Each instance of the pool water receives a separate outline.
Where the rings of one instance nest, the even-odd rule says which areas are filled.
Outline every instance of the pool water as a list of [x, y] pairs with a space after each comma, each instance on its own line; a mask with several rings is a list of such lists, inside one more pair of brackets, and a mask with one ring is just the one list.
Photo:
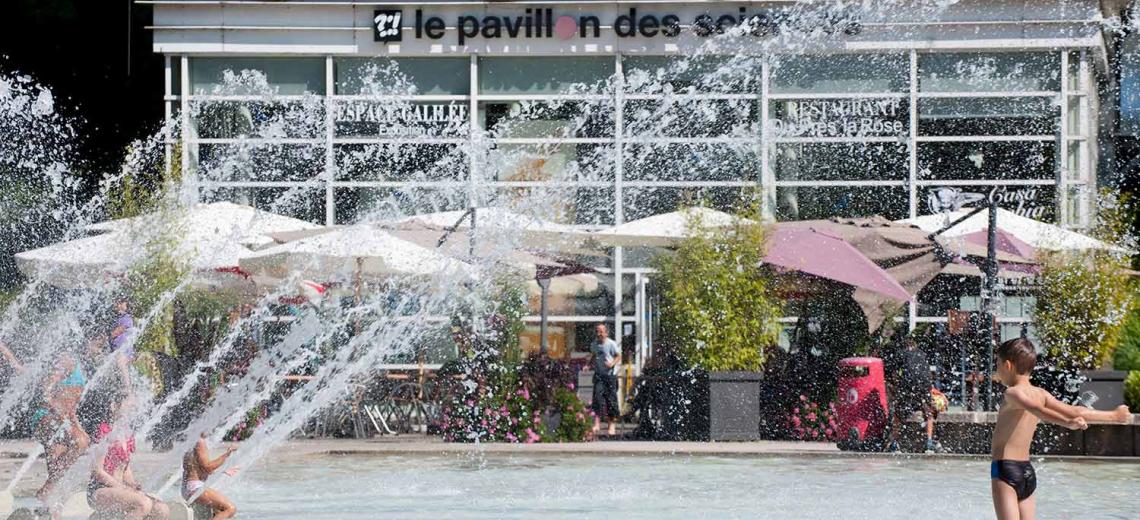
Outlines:
[[[869, 458], [798, 458], [679, 456], [514, 455], [471, 453], [466, 454], [317, 456], [260, 464], [225, 490], [238, 505], [240, 518], [600, 518], [605, 517], [640, 518], [992, 518], [988, 461], [979, 459]], [[1140, 464], [1129, 462], [1058, 461], [1034, 462], [1038, 470], [1038, 515], [1042, 518], [1140, 518]]]

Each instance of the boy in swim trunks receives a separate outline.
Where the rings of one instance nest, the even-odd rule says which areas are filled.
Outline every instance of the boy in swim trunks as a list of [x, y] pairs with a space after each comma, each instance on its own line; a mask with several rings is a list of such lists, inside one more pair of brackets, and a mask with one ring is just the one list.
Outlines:
[[1007, 387], [992, 438], [991, 491], [996, 514], [999, 520], [1016, 519], [1032, 519], [1035, 514], [1035, 500], [1036, 476], [1029, 459], [1029, 449], [1039, 420], [1073, 429], [1086, 429], [1089, 421], [1126, 423], [1130, 417], [1128, 408], [1123, 405], [1112, 411], [1099, 411], [1062, 403], [1043, 389], [1033, 386], [1029, 380], [1036, 361], [1035, 346], [1025, 338], [1018, 338], [1002, 343], [997, 350], [997, 374], [995, 379]]

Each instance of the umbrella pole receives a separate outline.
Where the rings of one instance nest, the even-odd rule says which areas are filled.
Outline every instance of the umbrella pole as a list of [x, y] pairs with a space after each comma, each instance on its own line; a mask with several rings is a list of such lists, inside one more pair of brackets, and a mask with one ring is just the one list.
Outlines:
[[550, 278], [542, 278], [536, 280], [539, 285], [541, 290], [540, 295], [540, 353], [545, 356], [548, 352], [547, 327], [548, 310], [547, 305], [550, 282]]
[[987, 368], [987, 383], [985, 401], [985, 411], [993, 411], [993, 387], [995, 335], [994, 304], [998, 267], [996, 255], [997, 204], [996, 193], [992, 193], [990, 197], [988, 221], [987, 254], [983, 294], [983, 328], [986, 333], [985, 339], [988, 349], [986, 364]]
[[361, 323], [359, 315], [359, 308], [362, 302], [362, 274], [363, 258], [357, 258], [357, 267], [354, 279], [354, 305], [357, 309], [357, 317], [354, 324], [354, 335], [359, 336], [361, 332]]

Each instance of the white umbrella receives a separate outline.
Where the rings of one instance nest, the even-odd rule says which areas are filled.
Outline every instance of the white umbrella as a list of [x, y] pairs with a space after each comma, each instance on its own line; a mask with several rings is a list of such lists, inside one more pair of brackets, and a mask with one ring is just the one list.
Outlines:
[[[494, 240], [496, 234], [509, 234], [510, 239], [521, 246], [571, 253], [588, 254], [592, 252], [582, 247], [590, 238], [590, 233], [570, 225], [553, 222], [531, 215], [521, 213], [500, 207], [489, 206], [474, 208], [475, 227], [484, 231], [491, 230], [488, 234]], [[471, 225], [470, 210], [457, 210], [416, 215], [382, 223], [382, 226], [398, 230], [432, 229], [442, 231], [453, 226], [458, 230], [470, 229]]]
[[329, 232], [297, 240], [246, 255], [240, 261], [241, 270], [283, 279], [293, 272], [302, 272], [309, 278], [326, 281], [351, 275], [373, 277], [433, 275], [437, 274], [469, 276], [473, 274], [469, 265], [432, 250], [394, 236], [373, 226], [359, 225], [339, 228]]
[[609, 246], [633, 246], [670, 247], [690, 235], [690, 222], [694, 219], [699, 219], [700, 225], [706, 229], [728, 228], [738, 224], [756, 224], [755, 221], [708, 208], [698, 207], [690, 207], [629, 222], [593, 233], [592, 237], [599, 244]]
[[[1008, 210], [998, 208], [997, 221], [998, 228], [1010, 234], [1037, 249], [1051, 251], [1078, 250], [1102, 250], [1128, 254], [1133, 252], [1101, 241], [1083, 234], [1022, 216]], [[899, 221], [914, 225], [925, 231], [933, 233], [940, 230], [950, 223], [968, 214], [973, 209], [967, 208], [943, 214], [927, 215]], [[988, 211], [983, 210], [941, 234], [946, 237], [956, 237], [971, 234], [988, 228]]]
[[[59, 243], [15, 255], [18, 269], [28, 277], [50, 276], [49, 284], [61, 287], [76, 288], [97, 285], [109, 277], [120, 276], [144, 258], [147, 240], [161, 237], [153, 230], [168, 216], [148, 215], [94, 224], [85, 228], [91, 231], [103, 231], [103, 234]], [[295, 229], [311, 229], [319, 226], [300, 220], [260, 211], [250, 207], [227, 203], [197, 204], [172, 220], [173, 255], [186, 263], [193, 270], [209, 272], [236, 268], [241, 257], [249, 253], [252, 247], [260, 247], [273, 241], [265, 233]]]

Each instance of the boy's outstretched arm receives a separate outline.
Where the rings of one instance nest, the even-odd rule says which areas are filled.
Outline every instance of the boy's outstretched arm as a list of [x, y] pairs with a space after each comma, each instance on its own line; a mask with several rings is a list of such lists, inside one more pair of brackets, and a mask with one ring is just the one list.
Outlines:
[[1081, 406], [1070, 405], [1059, 400], [1047, 392], [1042, 391], [1046, 399], [1046, 406], [1051, 409], [1055, 410], [1064, 415], [1081, 417], [1088, 422], [1109, 423], [1126, 423], [1130, 417], [1130, 412], [1127, 406], [1122, 405], [1111, 411], [1103, 411]]
[[1049, 394], [1043, 390], [1035, 388], [1030, 389], [1020, 388], [1010, 388], [1005, 392], [1006, 399], [1013, 399], [1026, 410], [1037, 417], [1042, 421], [1072, 429], [1087, 429], [1087, 423], [1084, 418], [1076, 414], [1069, 415], [1048, 405]]

